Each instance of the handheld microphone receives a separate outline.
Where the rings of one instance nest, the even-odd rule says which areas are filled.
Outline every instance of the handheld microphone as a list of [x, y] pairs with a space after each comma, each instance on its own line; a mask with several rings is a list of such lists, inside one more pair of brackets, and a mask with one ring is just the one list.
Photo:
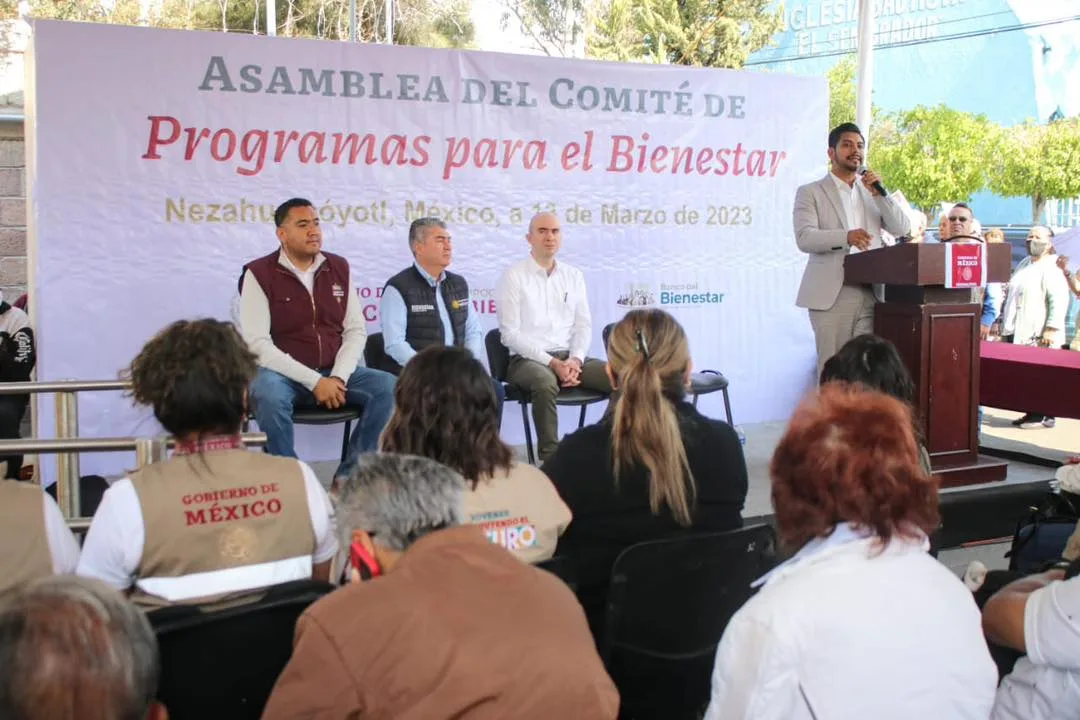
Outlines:
[[[878, 182], [873, 183], [873, 187], [880, 195], [884, 197], [888, 195], [886, 190], [879, 180]], [[857, 171], [860, 177], [864, 175], [867, 171], [867, 167], [865, 165], [861, 165]]]

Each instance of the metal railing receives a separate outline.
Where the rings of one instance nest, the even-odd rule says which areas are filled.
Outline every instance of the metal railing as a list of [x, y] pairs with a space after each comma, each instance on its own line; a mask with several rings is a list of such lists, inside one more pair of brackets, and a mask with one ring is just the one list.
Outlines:
[[[39, 394], [55, 394], [55, 422], [57, 439], [78, 439], [78, 393], [97, 391], [121, 391], [131, 388], [130, 382], [119, 380], [101, 381], [56, 381], [0, 383], [0, 395]], [[57, 500], [65, 517], [72, 518], [79, 516], [80, 499], [79, 494], [79, 458], [77, 450], [54, 450], [57, 457]], [[109, 451], [100, 448], [98, 452]]]
[[[135, 451], [137, 467], [164, 459], [168, 448], [175, 444], [174, 440], [166, 436], [152, 437], [79, 438], [78, 392], [123, 391], [131, 388], [131, 382], [122, 380], [99, 381], [53, 381], [0, 383], [0, 395], [41, 394], [55, 394], [56, 438], [44, 438], [0, 440], [0, 455], [31, 453], [57, 455], [57, 497], [61, 510], [74, 529], [90, 519], [80, 517], [81, 508], [79, 452], [114, 452]], [[267, 440], [264, 433], [246, 433], [241, 438], [246, 446], [264, 445]]]
[[[114, 452], [135, 451], [137, 468], [163, 460], [168, 450], [176, 445], [175, 439], [165, 435], [153, 437], [65, 438], [41, 438], [0, 440], [0, 455], [31, 453], [42, 454], [73, 454], [81, 452]], [[57, 498], [73, 499], [76, 504], [70, 512], [61, 502], [61, 507], [70, 527], [74, 530], [86, 530], [92, 518], [80, 516], [79, 478], [75, 479], [71, 487], [65, 488], [60, 484], [69, 480], [61, 477], [57, 482]], [[266, 443], [266, 433], [246, 433], [241, 436], [241, 442], [246, 446], [260, 446]]]

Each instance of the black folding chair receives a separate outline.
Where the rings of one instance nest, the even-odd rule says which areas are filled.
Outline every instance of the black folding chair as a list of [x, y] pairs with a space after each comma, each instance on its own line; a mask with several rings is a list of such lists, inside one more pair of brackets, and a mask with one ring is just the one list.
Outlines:
[[385, 343], [383, 334], [380, 332], [371, 334], [367, 338], [364, 350], [365, 365], [369, 368], [381, 370], [397, 375], [401, 373], [401, 367], [391, 358], [385, 353]]
[[[718, 371], [709, 369], [691, 373], [690, 386], [688, 392], [692, 398], [692, 404], [696, 408], [699, 395], [704, 395], [719, 391], [723, 393], [726, 419], [729, 425], [733, 425], [733, 421], [728, 390], [729, 384], [728, 378]], [[605, 326], [602, 331], [602, 340], [606, 351], [610, 334], [615, 324], [614, 322]]]
[[275, 682], [291, 656], [296, 620], [307, 607], [333, 589], [331, 584], [310, 580], [301, 580], [269, 588], [257, 601], [208, 612], [196, 606], [171, 606], [146, 613], [158, 638], [162, 668], [158, 697], [168, 710], [170, 720], [221, 718], [257, 720], [261, 715]]
[[538, 563], [534, 566], [549, 572], [557, 577], [565, 583], [572, 591], [576, 592], [577, 588], [577, 580], [573, 565], [567, 561], [565, 557], [558, 556], [554, 556], [546, 560]]
[[[352, 422], [359, 420], [364, 409], [359, 406], [347, 405], [333, 410], [322, 407], [295, 407], [293, 413], [293, 421], [295, 425], [331, 425], [344, 423], [340, 460], [344, 462], [348, 453]], [[255, 417], [252, 412], [245, 420], [243, 426], [244, 433], [249, 430], [250, 423]]]
[[639, 543], [622, 552], [613, 566], [603, 636], [600, 640], [602, 657], [622, 696], [622, 718], [669, 720], [697, 720], [708, 703], [711, 690], [710, 680], [717, 646], [730, 618], [752, 596], [751, 583], [775, 565], [775, 534], [769, 525], [758, 525], [727, 532]]
[[[527, 457], [531, 464], [536, 462], [531, 431], [531, 426], [527, 408], [532, 399], [527, 391], [507, 381], [507, 376], [510, 358], [509, 349], [502, 343], [500, 330], [495, 329], [488, 332], [485, 338], [485, 343], [489, 366], [493, 378], [504, 385], [506, 401], [517, 401], [520, 405], [526, 440]], [[591, 404], [604, 401], [609, 398], [608, 394], [596, 391], [576, 387], [561, 389], [556, 399], [556, 404], [560, 406], [580, 406], [578, 429], [585, 425], [587, 406]]]

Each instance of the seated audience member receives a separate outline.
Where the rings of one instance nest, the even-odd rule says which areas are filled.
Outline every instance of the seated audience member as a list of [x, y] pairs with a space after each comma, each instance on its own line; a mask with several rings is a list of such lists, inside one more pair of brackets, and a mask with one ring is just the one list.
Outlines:
[[79, 544], [69, 528], [56, 501], [35, 483], [0, 480], [0, 591], [38, 577], [54, 574], [71, 574], [75, 572], [79, 557]]
[[423, 350], [405, 365], [395, 388], [395, 411], [381, 437], [381, 450], [431, 458], [463, 474], [469, 486], [464, 502], [465, 522], [479, 525], [489, 539], [530, 562], [540, 562], [553, 556], [558, 538], [570, 521], [572, 515], [548, 478], [537, 467], [515, 461], [512, 449], [500, 439], [497, 402], [484, 367], [466, 349], [433, 345]]
[[375, 718], [410, 720], [504, 718], [547, 720], [554, 718], [616, 719], [619, 697], [597, 654], [580, 608], [566, 585], [551, 574], [529, 566], [487, 540], [479, 527], [461, 524], [466, 482], [458, 473], [430, 459], [404, 455], [363, 455], [351, 474], [338, 484], [336, 522], [343, 546], [351, 548], [352, 583], [314, 603], [298, 620], [293, 655], [277, 682], [263, 715], [264, 720]]
[[321, 252], [322, 235], [316, 210], [309, 201], [295, 197], [279, 205], [274, 217], [280, 249], [245, 265], [240, 284], [240, 318], [242, 335], [257, 359], [260, 368], [250, 389], [255, 417], [260, 429], [267, 434], [267, 453], [295, 458], [293, 412], [295, 407], [323, 407], [334, 410], [348, 404], [364, 409], [350, 439], [348, 454], [334, 476], [342, 475], [361, 452], [375, 450], [380, 433], [392, 411], [393, 375], [360, 365], [366, 341], [365, 319], [353, 286], [348, 261], [339, 255]]
[[942, 237], [942, 241], [962, 241], [971, 242], [978, 239], [981, 227], [968, 204], [962, 202], [953, 205], [943, 217], [943, 222], [947, 231]]
[[1064, 580], [1065, 570], [1057, 569], [1016, 580], [993, 595], [984, 606], [982, 619], [987, 638], [993, 643], [1024, 654], [1001, 682], [991, 716], [992, 720], [1073, 720], [1080, 715], [1080, 586], [1080, 576]]
[[0, 595], [0, 716], [6, 720], [167, 720], [167, 711], [155, 698], [161, 669], [156, 638], [144, 614], [114, 590], [99, 581], [73, 577], [47, 577], [25, 584]]
[[948, 216], [948, 212], [944, 212], [939, 219], [938, 238], [939, 242], [946, 242], [949, 238], [949, 230], [950, 222]]
[[575, 566], [580, 598], [595, 632], [601, 628], [611, 567], [619, 553], [634, 543], [694, 533], [724, 531], [739, 528], [748, 486], [747, 470], [739, 437], [729, 424], [704, 417], [684, 398], [692, 367], [686, 334], [674, 318], [660, 310], [632, 310], [613, 328], [609, 338], [607, 372], [616, 391], [614, 409], [598, 423], [566, 436], [543, 468], [573, 512], [573, 520], [558, 545], [558, 553]]
[[979, 613], [970, 593], [951, 571], [928, 554], [928, 535], [939, 524], [937, 486], [920, 466], [919, 450], [909, 409], [900, 400], [852, 386], [829, 384], [796, 411], [774, 454], [770, 468], [776, 525], [782, 545], [796, 554], [754, 584], [763, 586], [730, 620], [717, 651], [708, 720], [844, 718], [985, 720], [992, 706], [997, 674], [981, 632]]
[[556, 399], [561, 388], [579, 387], [610, 394], [611, 389], [602, 360], [586, 357], [592, 334], [591, 316], [584, 277], [580, 270], [556, 258], [562, 239], [558, 217], [552, 213], [539, 213], [531, 219], [526, 238], [530, 246], [530, 256], [507, 269], [499, 280], [496, 291], [498, 319], [502, 342], [511, 353], [506, 379], [530, 395], [540, 462], [546, 460], [554, 451], [559, 439]]
[[[30, 326], [28, 317], [24, 311], [7, 303], [0, 292], [0, 382], [29, 382], [35, 363], [35, 351], [33, 331]], [[0, 439], [16, 439], [20, 437], [20, 426], [29, 402], [29, 395], [0, 395]], [[0, 456], [0, 462], [6, 462], [5, 478], [19, 480], [23, 459], [21, 455]]]
[[[844, 345], [839, 352], [826, 362], [820, 377], [821, 386], [829, 382], [856, 383], [869, 389], [879, 391], [897, 399], [913, 410], [915, 406], [915, 386], [905, 365], [896, 348], [890, 341], [872, 334], [864, 334], [854, 338]], [[920, 460], [923, 468], [928, 474], [931, 470], [929, 454], [922, 442], [922, 432], [913, 416], [915, 436], [919, 441]]]
[[299, 461], [244, 450], [239, 433], [246, 411], [246, 392], [258, 366], [231, 323], [208, 319], [173, 323], [146, 344], [128, 369], [135, 401], [153, 408], [155, 417], [177, 442], [173, 458], [143, 467], [108, 488], [90, 526], [78, 567], [79, 575], [96, 577], [121, 590], [130, 590], [134, 601], [147, 607], [174, 603], [203, 604], [298, 579], [326, 580], [337, 545], [331, 526], [332, 511], [328, 497], [310, 467]]
[[984, 234], [984, 239], [986, 243], [1001, 243], [1005, 242], [1005, 236], [1003, 230], [999, 228], [989, 228]]
[[925, 213], [917, 210], [913, 210], [909, 213], [910, 219], [910, 230], [907, 235], [897, 238], [898, 242], [922, 243], [925, 239], [925, 235], [928, 224], [928, 219]]
[[[472, 306], [468, 283], [465, 278], [447, 270], [452, 260], [451, 236], [445, 223], [437, 218], [427, 217], [414, 220], [409, 229], [409, 245], [415, 262], [388, 280], [381, 299], [380, 312], [387, 366], [382, 369], [395, 374], [418, 352], [431, 345], [466, 347], [478, 360], [485, 357], [484, 333], [477, 315]], [[505, 392], [502, 382], [491, 381], [501, 408]]]

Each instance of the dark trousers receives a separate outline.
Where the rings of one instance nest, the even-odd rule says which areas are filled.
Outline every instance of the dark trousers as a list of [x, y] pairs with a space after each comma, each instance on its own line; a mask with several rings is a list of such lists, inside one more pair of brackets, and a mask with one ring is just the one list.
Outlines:
[[[1010, 583], [1023, 577], [1023, 573], [1010, 570], [997, 570], [988, 572], [983, 585], [973, 593], [977, 606], [982, 609], [990, 597]], [[992, 658], [997, 666], [999, 674], [999, 680], [1011, 672], [1015, 664], [1024, 654], [1011, 648], [997, 645], [988, 641], [988, 647]]]
[[[18, 439], [20, 435], [20, 427], [29, 399], [29, 395], [0, 395], [0, 439]], [[23, 460], [23, 455], [0, 456], [0, 461], [7, 461], [6, 479], [19, 479]]]

